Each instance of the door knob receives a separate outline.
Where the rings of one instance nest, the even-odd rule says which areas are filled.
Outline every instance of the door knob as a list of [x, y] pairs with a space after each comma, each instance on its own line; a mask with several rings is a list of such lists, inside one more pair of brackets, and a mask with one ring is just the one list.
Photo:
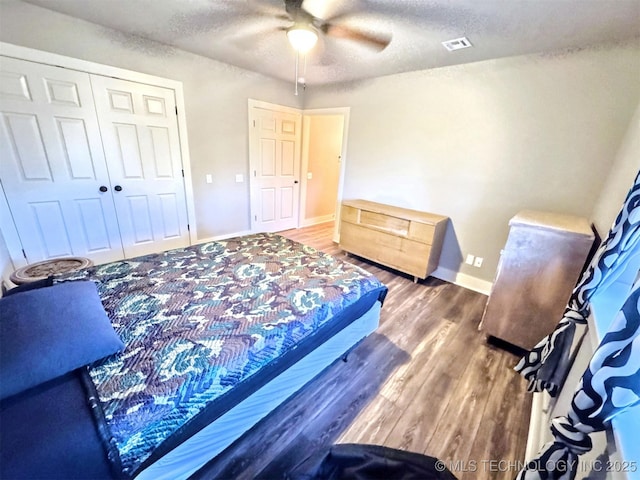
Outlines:
[[299, 182], [300, 181], [296, 180], [295, 179], [294, 184], [298, 184]]
[[114, 188], [114, 190], [118, 192], [122, 191], [123, 188], [119, 185], [116, 185]]
[[108, 188], [107, 187], [103, 185], [104, 186], [100, 186], [99, 189], [100, 192], [104, 192], [103, 193], [108, 191]]

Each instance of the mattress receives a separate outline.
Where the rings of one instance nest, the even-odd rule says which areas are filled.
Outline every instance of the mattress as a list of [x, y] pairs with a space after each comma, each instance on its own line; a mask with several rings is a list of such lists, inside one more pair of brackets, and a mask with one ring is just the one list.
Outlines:
[[250, 396], [367, 312], [386, 295], [386, 287], [364, 270], [311, 248], [273, 234], [256, 235], [198, 245], [95, 267], [60, 277], [55, 281], [92, 280], [96, 283], [105, 309], [126, 346], [125, 351], [91, 366], [89, 386], [96, 387], [92, 394], [100, 400], [95, 411], [110, 456], [126, 476], [136, 475]]
[[381, 302], [376, 302], [366, 313], [266, 384], [217, 419], [144, 470], [137, 476], [135, 480], [180, 480], [188, 478], [192, 480], [211, 478], [209, 472], [201, 475], [196, 472], [208, 461], [216, 456], [258, 422], [334, 362], [341, 358], [364, 338], [376, 330], [378, 326], [381, 306]]

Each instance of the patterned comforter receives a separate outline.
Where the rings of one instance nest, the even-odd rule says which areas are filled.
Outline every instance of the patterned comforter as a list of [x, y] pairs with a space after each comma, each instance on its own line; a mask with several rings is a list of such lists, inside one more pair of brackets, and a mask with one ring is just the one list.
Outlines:
[[88, 370], [97, 392], [111, 436], [118, 450], [123, 473], [132, 475], [160, 444], [214, 400], [258, 372], [265, 366], [331, 320], [338, 312], [373, 290], [387, 291], [377, 279], [358, 267], [277, 235], [257, 234], [250, 236], [208, 243], [99, 266], [63, 276], [58, 281], [89, 279], [96, 282], [105, 309], [126, 346], [126, 350], [94, 365]]

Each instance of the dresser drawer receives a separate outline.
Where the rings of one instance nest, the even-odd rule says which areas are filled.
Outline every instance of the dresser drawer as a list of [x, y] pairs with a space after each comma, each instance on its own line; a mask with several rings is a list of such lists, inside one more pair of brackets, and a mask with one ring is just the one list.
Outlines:
[[346, 206], [342, 206], [340, 214], [341, 221], [357, 224], [359, 221], [359, 214], [360, 210], [352, 207]]
[[342, 223], [340, 247], [344, 250], [415, 276], [422, 278], [426, 277], [427, 263], [430, 253], [430, 246], [424, 243], [418, 242], [373, 229], [347, 223]]
[[384, 230], [397, 235], [407, 235], [411, 221], [389, 215], [365, 210], [361, 210], [359, 224], [366, 226]]
[[431, 245], [433, 242], [435, 231], [435, 225], [423, 223], [412, 221], [409, 228], [407, 237], [413, 240]]
[[380, 262], [391, 267], [410, 274], [423, 279], [427, 274], [428, 260], [430, 253], [430, 246], [426, 244], [406, 239], [402, 239], [400, 250], [391, 250], [385, 251]]
[[356, 225], [343, 222], [340, 235], [340, 246], [344, 249], [350, 252], [379, 262], [382, 255], [389, 250], [400, 250], [403, 239], [383, 232]]

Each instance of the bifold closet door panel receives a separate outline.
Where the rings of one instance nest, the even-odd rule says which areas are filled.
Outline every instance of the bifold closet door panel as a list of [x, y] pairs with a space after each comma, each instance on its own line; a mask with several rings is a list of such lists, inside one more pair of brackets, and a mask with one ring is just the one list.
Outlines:
[[90, 75], [108, 170], [113, 188], [122, 241], [126, 257], [131, 257], [189, 245], [187, 213], [174, 91], [169, 89], [101, 76]]
[[28, 263], [64, 256], [85, 256], [97, 263], [113, 261], [123, 257], [120, 234], [102, 146], [89, 77], [86, 73], [0, 56], [0, 178]]

